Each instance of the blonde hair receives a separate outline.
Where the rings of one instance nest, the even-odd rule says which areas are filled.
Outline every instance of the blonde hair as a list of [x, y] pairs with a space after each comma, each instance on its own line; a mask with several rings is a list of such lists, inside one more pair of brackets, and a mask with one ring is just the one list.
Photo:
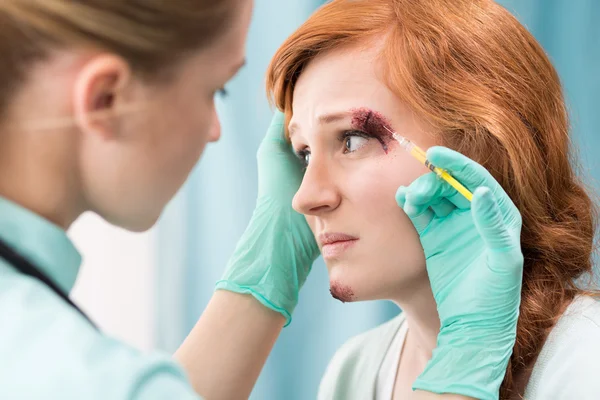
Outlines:
[[501, 390], [501, 400], [522, 397], [532, 368], [548, 334], [570, 301], [578, 294], [598, 295], [598, 291], [584, 291], [575, 284], [578, 277], [593, 272], [592, 253], [595, 248], [596, 210], [584, 186], [573, 172], [568, 117], [558, 75], [541, 47], [534, 38], [507, 10], [490, 0], [334, 0], [321, 8], [283, 44], [274, 57], [267, 74], [267, 89], [277, 107], [291, 117], [294, 88], [304, 68], [318, 55], [333, 49], [368, 43], [374, 39], [384, 39], [380, 61], [383, 68], [382, 79], [399, 98], [434, 126], [440, 144], [459, 151], [486, 167], [500, 183], [518, 207], [523, 217], [521, 244], [525, 260], [522, 295], [516, 343]]
[[51, 50], [72, 46], [93, 47], [115, 53], [127, 60], [134, 72], [145, 78], [151, 79], [166, 76], [170, 66], [174, 65], [187, 54], [212, 42], [225, 28], [234, 8], [230, 0], [107, 0], [1, 0], [0, 5], [0, 115], [5, 109], [7, 103], [18, 86], [26, 78], [28, 69], [34, 63], [45, 59]]

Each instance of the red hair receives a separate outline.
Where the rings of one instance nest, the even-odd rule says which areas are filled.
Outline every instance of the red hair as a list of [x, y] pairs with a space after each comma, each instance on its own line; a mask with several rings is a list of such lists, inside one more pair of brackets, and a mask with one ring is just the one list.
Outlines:
[[380, 39], [383, 44], [379, 61], [383, 69], [382, 79], [402, 102], [432, 124], [438, 143], [461, 152], [486, 167], [504, 188], [521, 212], [523, 219], [521, 243], [525, 260], [522, 296], [516, 342], [501, 390], [501, 399], [522, 397], [531, 370], [548, 334], [566, 307], [577, 294], [597, 294], [578, 288], [575, 282], [578, 277], [592, 273], [596, 211], [584, 187], [574, 173], [567, 112], [558, 75], [541, 47], [534, 38], [507, 10], [490, 0], [334, 0], [321, 8], [284, 43], [273, 58], [267, 77], [267, 89], [277, 107], [291, 117], [294, 88], [299, 76], [310, 61], [324, 52], [346, 46], [366, 45]]

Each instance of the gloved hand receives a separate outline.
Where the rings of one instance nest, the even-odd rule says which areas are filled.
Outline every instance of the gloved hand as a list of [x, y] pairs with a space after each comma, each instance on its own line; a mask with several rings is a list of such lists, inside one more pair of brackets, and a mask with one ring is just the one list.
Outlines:
[[239, 241], [222, 279], [216, 285], [216, 289], [223, 289], [239, 293], [250, 294], [267, 307], [281, 313], [286, 319], [286, 327], [291, 321], [291, 315], [298, 301], [298, 294], [310, 271], [313, 263], [319, 255], [319, 248], [304, 216], [293, 210], [292, 200], [302, 181], [304, 172], [300, 162], [293, 152], [291, 145], [284, 136], [285, 117], [280, 111], [276, 113], [258, 151], [258, 197], [253, 215], [245, 232]]
[[522, 282], [523, 260], [520, 244], [521, 216], [515, 205], [490, 173], [477, 163], [456, 152], [443, 147], [432, 147], [426, 154], [431, 163], [446, 170], [474, 193], [472, 205], [449, 185], [432, 173], [420, 177], [409, 186], [399, 188], [396, 198], [417, 229], [425, 253], [427, 270], [440, 317], [441, 325], [436, 348], [425, 370], [414, 383], [413, 388], [436, 393], [454, 393], [481, 399], [498, 399], [499, 391], [515, 341]]

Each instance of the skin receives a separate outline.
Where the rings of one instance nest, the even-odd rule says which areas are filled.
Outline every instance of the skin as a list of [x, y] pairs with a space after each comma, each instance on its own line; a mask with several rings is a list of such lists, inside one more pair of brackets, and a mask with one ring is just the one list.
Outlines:
[[336, 121], [322, 119], [323, 115], [343, 113], [358, 108], [367, 108], [377, 111], [388, 119], [394, 130], [425, 149], [436, 144], [429, 125], [415, 116], [379, 79], [379, 68], [376, 61], [380, 48], [372, 46], [339, 49], [321, 55], [309, 64], [300, 77], [294, 91], [293, 114], [289, 127], [292, 145], [304, 160], [309, 160], [303, 182], [293, 201], [294, 208], [305, 216], [316, 238], [327, 232], [340, 232], [359, 238], [345, 250], [332, 256], [321, 246], [334, 296], [347, 301], [357, 301], [385, 299], [394, 301], [405, 313], [409, 329], [401, 357], [393, 398], [413, 398], [412, 383], [423, 370], [435, 346], [440, 324], [435, 303], [427, 275], [423, 250], [413, 224], [395, 202], [395, 193], [399, 186], [407, 186], [428, 170], [392, 141], [387, 154], [379, 140], [353, 137], [348, 141], [339, 141], [339, 133], [353, 129], [351, 115]]
[[[73, 48], [53, 52], [48, 59], [32, 67], [27, 80], [18, 90], [6, 112], [6, 118], [0, 126], [2, 141], [0, 148], [0, 195], [25, 207], [66, 230], [85, 211], [95, 212], [111, 223], [132, 231], [144, 231], [154, 224], [165, 206], [184, 182], [208, 143], [220, 139], [220, 129], [213, 102], [214, 94], [234, 75], [244, 62], [244, 48], [253, 4], [252, 0], [238, 0], [237, 14], [226, 32], [209, 47], [198, 51], [175, 67], [172, 81], [158, 83], [141, 80], [122, 57], [92, 49]], [[224, 291], [217, 291], [199, 321], [174, 356], [183, 366], [194, 389], [205, 398], [214, 399], [248, 398], [262, 368], [285, 322], [283, 316], [264, 307], [252, 297]], [[461, 396], [420, 393], [420, 399], [466, 399]]]

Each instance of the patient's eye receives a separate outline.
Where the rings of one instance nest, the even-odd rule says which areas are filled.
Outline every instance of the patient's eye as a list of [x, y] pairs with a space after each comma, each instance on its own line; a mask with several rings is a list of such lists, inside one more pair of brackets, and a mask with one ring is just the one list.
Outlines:
[[354, 130], [343, 132], [341, 138], [344, 143], [346, 153], [351, 153], [356, 151], [365, 146], [368, 142], [373, 136], [363, 132]]
[[309, 164], [311, 156], [310, 150], [306, 149], [302, 149], [304, 150], [295, 151], [297, 156], [300, 160], [303, 166], [306, 168]]

